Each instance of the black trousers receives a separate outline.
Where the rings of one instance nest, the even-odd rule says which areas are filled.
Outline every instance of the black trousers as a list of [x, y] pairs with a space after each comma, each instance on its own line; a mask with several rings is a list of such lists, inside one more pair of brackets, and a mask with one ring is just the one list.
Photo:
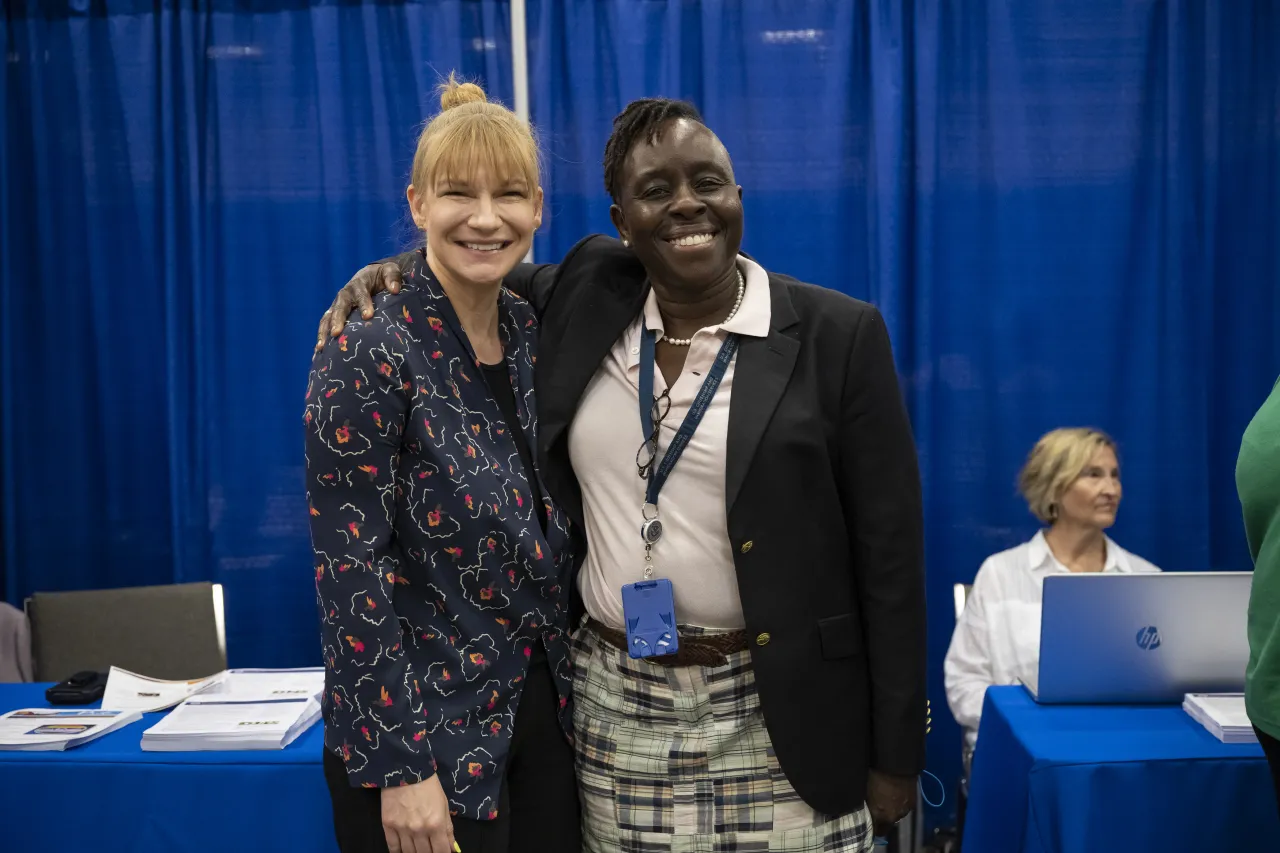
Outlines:
[[1263, 732], [1254, 725], [1254, 730], [1263, 749], [1269, 765], [1276, 794], [1278, 811], [1280, 811], [1280, 741]]
[[[500, 792], [497, 819], [484, 821], [455, 817], [453, 821], [454, 836], [463, 853], [580, 853], [580, 809], [575, 779], [573, 753], [557, 720], [558, 696], [544, 657], [531, 663], [514, 721], [511, 747]], [[325, 749], [324, 770], [331, 797], [335, 833], [341, 853], [388, 853], [381, 821], [380, 790], [351, 787], [341, 758]]]

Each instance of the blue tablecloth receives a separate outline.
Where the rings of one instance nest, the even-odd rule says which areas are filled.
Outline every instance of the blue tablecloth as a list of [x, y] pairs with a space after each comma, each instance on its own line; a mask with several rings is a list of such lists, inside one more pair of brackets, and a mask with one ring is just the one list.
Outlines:
[[[336, 851], [329, 798], [322, 770], [322, 724], [317, 723], [284, 750], [172, 753], [141, 751], [141, 733], [163, 716], [148, 713], [144, 719], [85, 745], [67, 751], [29, 752], [0, 751], [0, 850], [27, 853], [84, 853], [229, 853], [233, 851], [301, 851], [321, 853]], [[24, 707], [47, 707], [44, 684], [0, 684], [0, 713]]]
[[987, 691], [971, 777], [963, 847], [964, 853], [1146, 853], [1150, 851], [1280, 851], [1280, 824], [1271, 779], [1261, 748], [1257, 744], [1231, 745], [1221, 743], [1177, 706], [1040, 706], [1020, 687], [995, 687]]

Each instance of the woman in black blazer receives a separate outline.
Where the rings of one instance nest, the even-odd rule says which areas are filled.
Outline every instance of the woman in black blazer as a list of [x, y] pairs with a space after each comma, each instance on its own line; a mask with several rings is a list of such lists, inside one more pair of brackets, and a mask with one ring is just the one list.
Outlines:
[[[909, 811], [924, 758], [926, 704], [921, 499], [916, 456], [883, 320], [874, 306], [764, 270], [740, 252], [743, 208], [728, 153], [689, 104], [652, 98], [632, 103], [616, 120], [605, 154], [605, 177], [621, 242], [598, 235], [582, 240], [558, 266], [518, 267], [506, 284], [531, 300], [542, 321], [540, 360], [535, 381], [541, 409], [539, 456], [547, 489], [586, 539], [586, 561], [575, 574], [575, 607], [588, 617], [575, 636], [575, 744], [587, 850], [680, 849], [709, 839], [719, 850], [860, 851]], [[397, 265], [367, 266], [343, 291], [320, 327], [331, 332], [355, 305], [368, 311], [372, 292], [397, 289]], [[643, 620], [674, 605], [680, 652], [656, 657], [632, 657], [662, 632], [644, 634]], [[674, 576], [675, 596], [650, 609], [620, 606], [620, 586]], [[679, 457], [667, 454], [690, 408], [706, 412]], [[699, 502], [708, 492], [722, 496], [723, 510]]]

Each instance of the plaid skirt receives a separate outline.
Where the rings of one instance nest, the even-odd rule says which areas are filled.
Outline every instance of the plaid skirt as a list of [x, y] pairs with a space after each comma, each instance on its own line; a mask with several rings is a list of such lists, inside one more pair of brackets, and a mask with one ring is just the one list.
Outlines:
[[583, 625], [575, 634], [573, 643], [576, 763], [583, 814], [583, 850], [589, 853], [864, 853], [873, 847], [872, 823], [867, 808], [839, 816], [820, 815], [800, 799], [781, 771], [764, 724], [748, 650], [732, 654], [725, 665], [714, 667], [668, 667], [633, 659]]

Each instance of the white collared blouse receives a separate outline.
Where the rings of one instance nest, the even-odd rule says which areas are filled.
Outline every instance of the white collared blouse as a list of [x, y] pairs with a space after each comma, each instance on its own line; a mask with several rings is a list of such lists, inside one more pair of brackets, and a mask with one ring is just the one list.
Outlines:
[[[988, 557], [979, 569], [962, 614], [956, 626], [944, 663], [945, 690], [952, 713], [965, 730], [965, 744], [971, 748], [975, 743], [986, 687], [993, 685], [1009, 685], [1034, 680], [1038, 673], [1043, 578], [1052, 573], [1070, 571], [1054, 557], [1041, 530], [1030, 541]], [[1123, 572], [1159, 572], [1159, 567], [1121, 548], [1107, 537], [1104, 571]]]

